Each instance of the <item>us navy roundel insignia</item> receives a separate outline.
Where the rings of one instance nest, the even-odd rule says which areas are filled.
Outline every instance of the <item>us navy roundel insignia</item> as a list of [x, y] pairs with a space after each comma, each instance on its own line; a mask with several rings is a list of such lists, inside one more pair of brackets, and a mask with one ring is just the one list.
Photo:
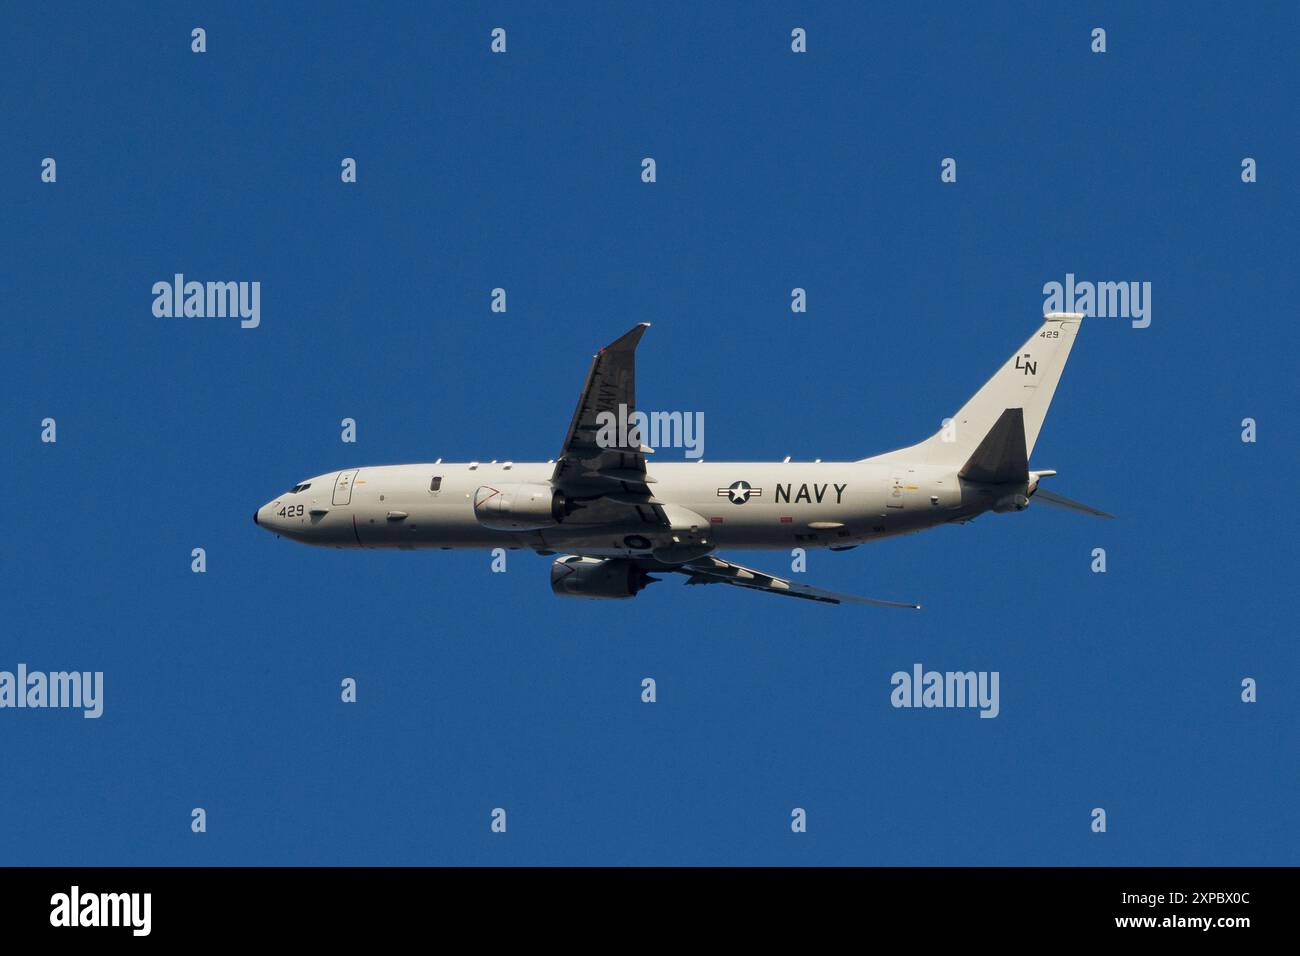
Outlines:
[[752, 497], [758, 497], [762, 495], [762, 489], [754, 488], [743, 480], [734, 483], [728, 487], [717, 489], [718, 497], [727, 497], [734, 504], [740, 505], [745, 503]]

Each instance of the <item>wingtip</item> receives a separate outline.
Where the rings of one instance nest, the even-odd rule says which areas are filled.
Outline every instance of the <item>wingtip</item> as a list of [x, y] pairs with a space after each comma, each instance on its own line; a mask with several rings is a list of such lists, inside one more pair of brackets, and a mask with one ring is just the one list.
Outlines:
[[647, 322], [642, 322], [635, 325], [617, 339], [600, 349], [597, 355], [602, 354], [612, 349], [634, 349], [645, 331], [651, 324]]

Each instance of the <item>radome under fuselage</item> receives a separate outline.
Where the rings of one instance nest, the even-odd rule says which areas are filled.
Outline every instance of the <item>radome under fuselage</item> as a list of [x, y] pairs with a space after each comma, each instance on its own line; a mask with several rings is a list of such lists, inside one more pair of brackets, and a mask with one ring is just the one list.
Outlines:
[[[891, 455], [854, 462], [812, 462], [747, 463], [657, 462], [651, 468], [654, 496], [702, 519], [714, 547], [765, 550], [854, 546], [868, 541], [969, 519], [1025, 491], [1026, 487], [990, 486], [964, 481], [951, 468], [902, 462]], [[302, 492], [287, 492], [258, 509], [254, 518], [261, 527], [302, 543], [336, 548], [475, 549], [499, 547], [554, 551], [577, 550], [588, 555], [629, 558], [650, 553], [649, 544], [625, 521], [601, 524], [598, 513], [579, 511], [554, 527], [516, 532], [488, 529], [476, 517], [473, 498], [480, 487], [509, 483], [546, 485], [552, 477], [554, 463], [445, 463], [369, 466], [329, 473], [310, 479]]]

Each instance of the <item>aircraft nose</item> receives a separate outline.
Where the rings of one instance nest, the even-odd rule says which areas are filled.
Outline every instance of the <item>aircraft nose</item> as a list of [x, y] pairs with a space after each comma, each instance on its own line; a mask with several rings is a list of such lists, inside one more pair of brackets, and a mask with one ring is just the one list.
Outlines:
[[255, 525], [268, 531], [275, 533], [279, 532], [278, 522], [273, 513], [270, 507], [271, 503], [268, 503], [256, 509], [253, 515], [253, 521]]

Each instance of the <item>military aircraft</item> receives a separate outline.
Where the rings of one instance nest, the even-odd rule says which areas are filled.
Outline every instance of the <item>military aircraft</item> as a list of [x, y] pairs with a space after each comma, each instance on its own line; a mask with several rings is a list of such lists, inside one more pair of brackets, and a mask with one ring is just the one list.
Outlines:
[[611, 418], [635, 408], [635, 351], [649, 323], [640, 323], [595, 355], [558, 458], [547, 462], [435, 463], [354, 467], [305, 479], [255, 511], [254, 522], [269, 532], [307, 544], [350, 549], [529, 549], [554, 558], [550, 587], [559, 596], [602, 599], [631, 598], [660, 575], [683, 574], [689, 584], [722, 584], [832, 604], [849, 603], [916, 608], [918, 604], [871, 599], [829, 591], [742, 566], [718, 555], [719, 549], [788, 550], [795, 548], [849, 549], [865, 542], [971, 520], [984, 512], [1020, 512], [1034, 501], [1105, 518], [1112, 516], [1039, 487], [1055, 470], [1030, 470], [1028, 462], [1084, 315], [1054, 312], [938, 433], [915, 445], [859, 461], [714, 463], [684, 461], [651, 464], [637, 429], [610, 429]]

